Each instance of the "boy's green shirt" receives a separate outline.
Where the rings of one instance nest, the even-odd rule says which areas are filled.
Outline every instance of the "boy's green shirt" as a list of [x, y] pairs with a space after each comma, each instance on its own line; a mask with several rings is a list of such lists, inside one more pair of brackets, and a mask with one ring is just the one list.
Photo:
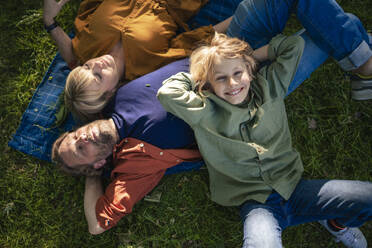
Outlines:
[[248, 200], [255, 200], [263, 204], [274, 189], [287, 200], [301, 178], [303, 167], [299, 153], [293, 148], [285, 108], [284, 99], [287, 89], [295, 74], [304, 48], [304, 40], [298, 36], [287, 37], [280, 34], [269, 43], [269, 58], [273, 63], [260, 69], [251, 85], [249, 102], [238, 106], [230, 104], [213, 94], [206, 92], [207, 97], [203, 98], [192, 90], [193, 83], [189, 74], [185, 73], [180, 73], [166, 80], [158, 93], [158, 97], [165, 109], [184, 120], [193, 128], [199, 148], [209, 171], [211, 196], [213, 201], [226, 206], [238, 206]]

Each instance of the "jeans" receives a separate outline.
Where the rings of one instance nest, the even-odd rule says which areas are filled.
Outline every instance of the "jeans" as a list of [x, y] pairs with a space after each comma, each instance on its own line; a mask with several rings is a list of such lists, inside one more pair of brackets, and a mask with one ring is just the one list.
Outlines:
[[287, 227], [304, 223], [327, 219], [334, 219], [341, 224], [350, 227], [357, 227], [363, 224], [364, 222], [372, 219], [372, 183], [358, 181], [336, 180], [301, 180], [295, 189], [288, 201], [284, 200], [278, 193], [273, 192], [264, 204], [259, 203], [255, 201], [247, 201], [241, 207], [240, 211], [244, 226], [244, 242], [243, 247], [274, 248], [282, 247], [281, 236], [281, 232]]
[[291, 13], [295, 13], [298, 19], [306, 30], [300, 34], [305, 40], [305, 48], [295, 77], [288, 90], [288, 94], [309, 77], [311, 73], [325, 61], [330, 54], [344, 70], [349, 71], [357, 68], [365, 63], [372, 55], [372, 37], [369, 36], [358, 18], [350, 14], [346, 14], [338, 4], [333, 0], [244, 0], [238, 6], [227, 31], [228, 36], [237, 37], [245, 40], [255, 49], [267, 44], [277, 34], [282, 32]]

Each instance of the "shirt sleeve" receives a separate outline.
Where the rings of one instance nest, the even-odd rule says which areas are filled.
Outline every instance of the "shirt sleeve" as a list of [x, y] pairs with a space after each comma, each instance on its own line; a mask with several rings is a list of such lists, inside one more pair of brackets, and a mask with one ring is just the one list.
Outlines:
[[199, 122], [202, 117], [207, 109], [206, 99], [204, 99], [199, 95], [192, 90], [192, 82], [190, 74], [181, 72], [171, 77], [163, 82], [163, 86], [158, 90], [157, 96], [160, 102], [167, 111], [182, 119], [191, 126], [192, 126]]
[[278, 35], [270, 41], [268, 53], [270, 61], [274, 61], [270, 65], [265, 67], [260, 70], [259, 74], [266, 78], [270, 85], [270, 88], [274, 89], [279, 96], [284, 98], [288, 88], [293, 79], [295, 75], [303, 52], [304, 46], [304, 40], [299, 36], [290, 36]]
[[73, 52], [81, 65], [88, 60], [104, 54], [107, 54], [116, 43], [120, 37], [117, 35], [113, 35], [112, 29], [110, 25], [110, 18], [106, 13], [105, 18], [101, 18], [102, 14], [99, 14], [99, 7], [104, 5], [100, 4], [105, 0], [84, 0], [80, 5], [79, 10], [74, 22], [75, 28], [75, 35], [72, 39], [72, 46]]
[[133, 206], [155, 187], [164, 175], [165, 170], [156, 173], [143, 175], [144, 176], [134, 175], [133, 176], [124, 174], [119, 176], [113, 181], [107, 187], [104, 195], [99, 198], [96, 204], [96, 215], [99, 225], [106, 230], [107, 230], [115, 226], [122, 217], [132, 212]]

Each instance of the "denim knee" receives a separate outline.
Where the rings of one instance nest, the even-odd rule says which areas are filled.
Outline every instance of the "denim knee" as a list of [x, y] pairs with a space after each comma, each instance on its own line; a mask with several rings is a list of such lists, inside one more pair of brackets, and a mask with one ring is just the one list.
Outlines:
[[372, 219], [372, 183], [368, 182], [357, 181], [353, 181], [352, 189], [347, 189], [343, 188], [339, 189], [339, 197], [343, 197], [344, 202], [348, 202], [349, 208], [345, 209], [345, 217], [337, 218], [338, 222], [347, 226], [354, 227], [361, 226], [363, 223]]

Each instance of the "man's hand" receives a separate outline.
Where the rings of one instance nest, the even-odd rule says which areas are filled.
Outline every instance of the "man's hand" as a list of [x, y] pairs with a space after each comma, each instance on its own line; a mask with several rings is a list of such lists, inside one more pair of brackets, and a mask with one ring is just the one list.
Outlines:
[[54, 21], [54, 19], [58, 14], [64, 5], [65, 4], [71, 0], [62, 0], [58, 2], [55, 0], [44, 0], [44, 5], [43, 16], [44, 24], [48, 26], [52, 24]]

